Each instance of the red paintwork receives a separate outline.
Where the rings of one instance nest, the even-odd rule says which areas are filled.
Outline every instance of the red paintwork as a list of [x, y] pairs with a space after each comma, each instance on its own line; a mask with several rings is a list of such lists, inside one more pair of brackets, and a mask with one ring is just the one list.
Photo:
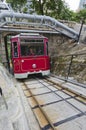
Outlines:
[[[44, 70], [50, 69], [49, 61], [49, 57], [47, 56], [43, 57], [42, 55], [41, 57], [37, 57], [23, 58], [13, 59], [14, 62], [15, 60], [14, 65], [14, 73], [24, 73], [28, 71], [31, 72], [35, 71]], [[38, 66], [36, 68], [32, 68], [32, 65], [35, 64]], [[24, 60], [24, 61], [22, 64], [21, 61]]]
[[[28, 57], [22, 56], [20, 54], [20, 39], [19, 41], [20, 37], [19, 36], [17, 37], [18, 36], [11, 38], [11, 43], [15, 42], [16, 41], [17, 42], [18, 52], [18, 57], [14, 57], [13, 55], [14, 53], [13, 48], [13, 44], [12, 47], [12, 54], [13, 68], [14, 73], [22, 73], [31, 72], [43, 70], [49, 70], [50, 68], [50, 61], [49, 57], [46, 53], [46, 43], [48, 40], [48, 39], [44, 37], [44, 55], [42, 56], [36, 56], [38, 55], [34, 56], [26, 56]], [[36, 68], [31, 67], [33, 66], [31, 65], [36, 64]]]

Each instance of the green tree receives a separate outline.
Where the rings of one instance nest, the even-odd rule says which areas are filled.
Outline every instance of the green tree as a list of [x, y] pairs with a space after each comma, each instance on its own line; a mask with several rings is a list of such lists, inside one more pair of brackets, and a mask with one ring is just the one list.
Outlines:
[[[77, 19], [76, 15], [77, 16], [74, 12], [69, 10], [69, 8], [68, 8], [66, 3], [62, 0], [31, 0], [32, 3], [29, 8], [33, 9], [29, 12], [31, 13], [35, 13], [41, 15], [46, 15], [56, 18], [54, 19], [69, 20], [77, 20]], [[22, 12], [27, 13], [28, 11], [28, 7], [26, 6], [27, 2], [27, 0], [16, 0], [18, 1], [14, 0], [6, 0], [8, 4], [9, 3], [10, 3], [13, 9], [17, 12]]]
[[44, 15], [48, 15], [57, 19], [71, 20], [72, 18], [73, 12], [69, 10], [69, 9], [66, 4], [63, 0], [32, 0], [32, 3], [31, 8], [35, 9], [34, 10], [34, 12], [38, 13], [36, 14]]
[[64, 5], [62, 0], [57, 0], [59, 1], [55, 0], [49, 0], [46, 4], [47, 14], [51, 16], [54, 16], [56, 18], [60, 18], [61, 15], [64, 8]]
[[27, 0], [6, 0], [6, 2], [11, 4], [11, 6], [13, 9], [14, 10], [18, 12], [22, 12], [22, 11], [24, 7], [27, 2]]
[[31, 6], [37, 14], [45, 15], [43, 14], [49, 15], [53, 15], [53, 12], [55, 16], [55, 12], [56, 14], [58, 10], [58, 15], [59, 15], [63, 6], [63, 1], [61, 0], [56, 1], [58, 0], [32, 0], [32, 5]]
[[75, 21], [80, 22], [81, 22], [83, 18], [85, 22], [86, 16], [86, 9], [82, 9], [84, 10], [80, 10], [80, 11], [76, 13], [75, 20]]
[[35, 13], [39, 14], [44, 15], [44, 7], [46, 3], [46, 0], [32, 0], [32, 4], [31, 7], [34, 11]]

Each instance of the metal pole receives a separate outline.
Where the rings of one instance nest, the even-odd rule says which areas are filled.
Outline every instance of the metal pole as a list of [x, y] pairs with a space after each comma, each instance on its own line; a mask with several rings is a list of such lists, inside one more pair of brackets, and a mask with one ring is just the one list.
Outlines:
[[6, 107], [7, 110], [8, 108], [8, 106], [3, 93], [2, 90], [1, 86], [0, 89], [0, 93], [3, 99], [4, 103]]
[[82, 19], [81, 25], [78, 38], [78, 43], [79, 43], [81, 32], [83, 27], [84, 21], [84, 19]]
[[69, 63], [68, 73], [66, 78], [66, 82], [70, 74], [72, 63], [74, 56], [72, 54], [70, 64]]
[[2, 97], [2, 90], [0, 86], [0, 93]]

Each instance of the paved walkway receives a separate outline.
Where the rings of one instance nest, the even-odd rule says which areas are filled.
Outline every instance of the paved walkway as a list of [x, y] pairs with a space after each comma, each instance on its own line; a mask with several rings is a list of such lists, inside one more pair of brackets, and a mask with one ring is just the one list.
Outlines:
[[1, 64], [0, 67], [0, 86], [2, 90], [2, 96], [0, 93], [0, 130], [30, 130], [26, 116], [26, 112], [23, 107], [23, 104], [22, 104], [20, 96], [17, 88], [16, 87], [17, 83], [16, 85], [17, 82], [13, 82], [15, 81], [14, 79]]

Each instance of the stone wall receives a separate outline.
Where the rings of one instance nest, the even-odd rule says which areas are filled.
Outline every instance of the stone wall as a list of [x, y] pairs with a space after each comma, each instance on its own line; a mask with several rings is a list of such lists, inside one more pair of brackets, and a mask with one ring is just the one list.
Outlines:
[[58, 34], [43, 34], [44, 36], [48, 37], [48, 41], [49, 39], [48, 44], [48, 48], [49, 56], [55, 56], [61, 53], [62, 53], [61, 50], [61, 46], [65, 44], [63, 43], [67, 43], [71, 41], [70, 39], [65, 36]]
[[6, 63], [7, 65], [6, 53], [5, 49], [4, 36], [3, 34], [0, 34], [0, 62], [1, 62], [6, 66], [7, 66]]

